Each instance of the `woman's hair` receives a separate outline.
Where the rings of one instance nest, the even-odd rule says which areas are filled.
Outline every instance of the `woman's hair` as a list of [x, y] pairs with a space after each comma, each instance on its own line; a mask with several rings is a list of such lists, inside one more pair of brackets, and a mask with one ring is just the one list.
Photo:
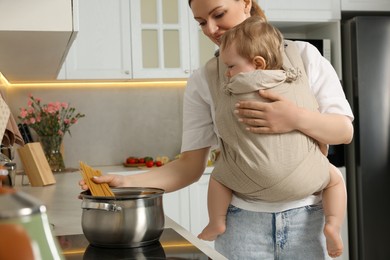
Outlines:
[[[256, 1], [250, 0], [243, 0], [246, 1], [251, 1], [252, 5], [250, 12], [251, 16], [259, 16], [266, 20], [266, 17], [263, 11], [257, 3]], [[192, 0], [189, 0], [188, 2], [190, 7], [191, 7], [191, 4]], [[237, 1], [243, 1], [241, 0], [234, 0]]]
[[265, 20], [258, 16], [253, 16], [248, 18], [240, 24], [225, 32], [221, 40], [220, 48], [222, 51], [230, 47], [234, 43], [238, 54], [246, 59], [251, 60], [256, 56], [262, 56], [266, 61], [266, 69], [281, 69], [283, 64], [283, 56], [282, 56], [284, 44], [283, 37], [280, 31], [275, 27], [265, 21]]

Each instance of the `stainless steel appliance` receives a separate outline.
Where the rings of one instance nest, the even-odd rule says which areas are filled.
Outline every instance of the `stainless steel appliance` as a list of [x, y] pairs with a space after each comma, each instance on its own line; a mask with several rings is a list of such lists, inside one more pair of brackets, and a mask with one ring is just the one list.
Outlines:
[[386, 210], [390, 204], [390, 88], [390, 17], [382, 16], [358, 16], [342, 23], [343, 79], [347, 97], [353, 109], [355, 117], [354, 125], [355, 131], [353, 143], [347, 146], [346, 156], [348, 200], [349, 243], [350, 260], [379, 260], [390, 259], [389, 243], [390, 221]]

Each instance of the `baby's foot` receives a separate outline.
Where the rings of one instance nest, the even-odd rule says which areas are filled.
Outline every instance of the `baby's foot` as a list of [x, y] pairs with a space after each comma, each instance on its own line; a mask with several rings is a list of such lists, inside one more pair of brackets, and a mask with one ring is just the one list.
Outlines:
[[335, 258], [341, 255], [343, 251], [343, 244], [342, 239], [340, 233], [340, 228], [337, 226], [330, 223], [326, 223], [324, 229], [324, 234], [326, 238], [327, 250], [330, 257]]
[[226, 229], [226, 225], [224, 223], [220, 224], [213, 224], [209, 223], [198, 236], [199, 239], [210, 241], [214, 241], [217, 237], [219, 235], [220, 235], [224, 233]]

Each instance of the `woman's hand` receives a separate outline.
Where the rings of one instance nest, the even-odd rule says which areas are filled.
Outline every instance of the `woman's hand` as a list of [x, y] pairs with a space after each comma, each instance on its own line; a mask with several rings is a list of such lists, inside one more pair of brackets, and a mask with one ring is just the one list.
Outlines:
[[290, 132], [296, 129], [297, 114], [299, 113], [299, 108], [294, 103], [283, 97], [270, 91], [260, 90], [259, 92], [260, 96], [270, 101], [270, 103], [252, 100], [240, 101], [236, 104], [236, 110], [235, 112], [239, 118], [239, 121], [247, 125], [247, 130], [253, 133], [263, 134], [278, 133], [285, 133]]
[[[106, 183], [111, 187], [120, 187], [125, 186], [125, 180], [124, 176], [120, 175], [110, 174], [106, 175], [105, 175], [97, 177], [93, 177], [92, 180], [93, 181], [98, 184], [101, 183]], [[84, 190], [88, 190], [89, 188], [84, 180], [80, 180], [79, 183], [80, 187]]]
[[270, 103], [266, 103], [258, 101], [239, 101], [235, 112], [239, 118], [240, 121], [247, 125], [247, 130], [253, 133], [264, 134], [281, 133], [285, 133], [297, 130], [321, 143], [330, 144], [346, 144], [350, 143], [353, 137], [353, 126], [351, 120], [346, 115], [322, 113], [301, 108], [285, 98], [268, 90], [269, 91], [259, 90], [260, 96], [270, 101]]

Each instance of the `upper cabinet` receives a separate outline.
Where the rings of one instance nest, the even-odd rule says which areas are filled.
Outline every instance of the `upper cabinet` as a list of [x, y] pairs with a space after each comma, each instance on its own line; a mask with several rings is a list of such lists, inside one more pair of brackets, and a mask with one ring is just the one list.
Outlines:
[[55, 80], [71, 45], [77, 34], [77, 19], [78, 15], [77, 6], [77, 0], [38, 0], [34, 1], [26, 0], [0, 0], [0, 71], [11, 83], [36, 81]]
[[128, 79], [132, 77], [131, 60], [131, 46], [129, 0], [83, 0], [79, 2], [79, 30], [78, 35], [71, 48], [58, 79]]
[[186, 1], [178, 0], [132, 0], [130, 12], [131, 22], [132, 47], [133, 74], [134, 78], [158, 78], [162, 77], [171, 78], [182, 78], [187, 77], [190, 72], [189, 26], [188, 21], [188, 6]]
[[79, 11], [80, 15], [79, 34], [70, 52], [58, 78], [63, 79], [139, 79], [162, 78], [185, 78], [189, 76], [192, 67], [199, 64], [198, 59], [198, 48], [191, 50], [190, 37], [190, 25], [188, 13], [189, 9], [187, 2], [180, 0], [113, 0], [109, 1], [101, 0], [82, 0], [80, 4]]
[[[59, 76], [59, 79], [138, 79], [169, 78], [187, 78], [193, 71], [206, 63], [213, 55], [217, 47], [203, 33], [195, 20], [188, 5], [188, 1], [178, 0], [84, 0], [79, 2], [79, 32]], [[331, 38], [332, 56], [332, 63], [341, 77], [340, 32], [340, 0], [331, 0], [327, 1], [319, 0], [261, 0], [259, 2], [270, 22], [276, 25], [288, 38]]]
[[390, 11], [390, 1], [388, 0], [341, 0], [341, 10], [344, 11], [377, 11], [381, 12], [386, 11]]
[[340, 11], [340, 0], [293, 0], [295, 1], [287, 0], [257, 0], [262, 9], [264, 10], [267, 17], [270, 21], [287, 22], [298, 21], [303, 22], [316, 21], [314, 22], [326, 21], [330, 21], [340, 19], [341, 16]]

